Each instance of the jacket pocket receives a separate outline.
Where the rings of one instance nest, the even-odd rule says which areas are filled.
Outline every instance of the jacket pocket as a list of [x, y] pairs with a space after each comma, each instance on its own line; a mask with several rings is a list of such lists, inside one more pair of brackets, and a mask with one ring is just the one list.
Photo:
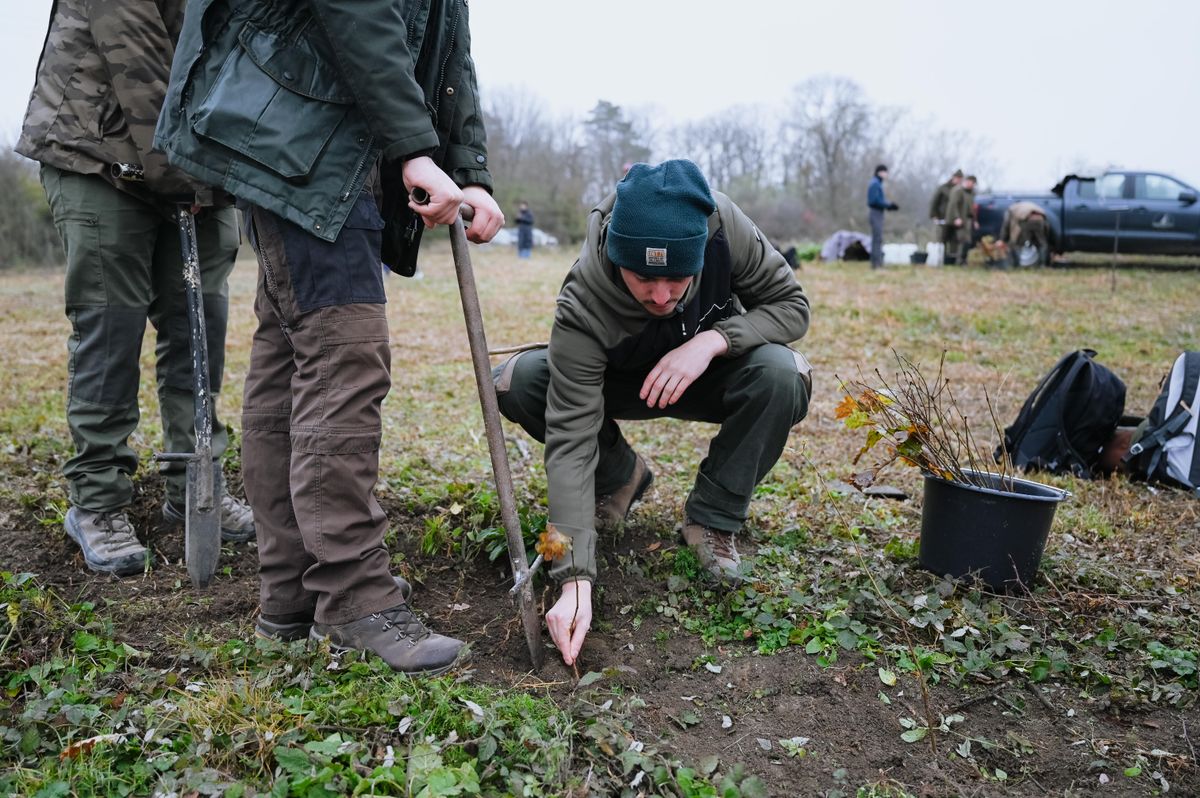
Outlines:
[[386, 299], [382, 267], [379, 256], [383, 223], [373, 196], [369, 190], [364, 190], [358, 196], [336, 240], [332, 242], [325, 241], [290, 223], [281, 224], [281, 232], [288, 270], [297, 306], [302, 313], [325, 307], [352, 304], [384, 304]]
[[232, 149], [288, 179], [307, 176], [352, 106], [353, 96], [340, 87], [336, 70], [305, 47], [303, 42], [290, 42], [278, 35], [246, 24], [238, 36], [239, 45], [229, 54], [209, 91], [196, 109], [191, 121], [194, 133]]

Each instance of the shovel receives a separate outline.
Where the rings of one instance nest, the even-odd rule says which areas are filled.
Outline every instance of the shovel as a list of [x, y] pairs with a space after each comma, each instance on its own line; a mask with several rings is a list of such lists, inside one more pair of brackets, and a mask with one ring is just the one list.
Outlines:
[[[492, 375], [481, 310], [463, 222], [473, 218], [472, 208], [464, 205], [449, 231], [453, 256], [483, 418], [513, 575], [521, 589], [517, 596], [526, 640], [534, 669], [539, 671], [543, 663], [541, 623], [534, 606], [531, 580], [528, 576], [529, 566], [519, 519], [517, 515], [513, 484]], [[428, 201], [428, 195], [418, 188], [412, 191], [413, 200], [420, 204]]]
[[191, 453], [159, 453], [156, 458], [160, 462], [186, 462], [185, 558], [188, 572], [195, 588], [206, 588], [215, 573], [220, 551], [220, 516], [216, 487], [219, 483], [218, 464], [212, 461], [212, 421], [207, 339], [195, 222], [189, 206], [181, 205], [175, 208], [182, 246], [184, 283], [188, 309], [193, 373], [195, 451]]

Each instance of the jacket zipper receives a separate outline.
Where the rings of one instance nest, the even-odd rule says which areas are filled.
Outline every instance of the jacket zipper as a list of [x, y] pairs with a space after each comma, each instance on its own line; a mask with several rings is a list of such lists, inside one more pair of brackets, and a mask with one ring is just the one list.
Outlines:
[[350, 197], [353, 189], [365, 167], [365, 163], [373, 145], [373, 136], [368, 136], [366, 140], [364, 148], [359, 158], [346, 191], [341, 195], [340, 200], [345, 203]]
[[460, 0], [454, 0], [455, 14], [451, 24], [449, 39], [449, 45], [441, 64], [435, 93], [434, 106], [435, 118], [437, 118], [441, 100], [446, 71], [450, 59], [453, 55], [456, 41], [457, 27], [461, 13]]

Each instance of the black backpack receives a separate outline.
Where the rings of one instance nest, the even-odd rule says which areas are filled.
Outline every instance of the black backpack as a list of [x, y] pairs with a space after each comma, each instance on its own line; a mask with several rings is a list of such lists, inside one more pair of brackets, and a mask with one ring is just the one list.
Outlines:
[[1006, 452], [1017, 469], [1072, 473], [1078, 476], [1089, 476], [1097, 463], [1101, 448], [1110, 440], [1123, 414], [1126, 391], [1124, 383], [1110, 370], [1094, 361], [1096, 351], [1084, 349], [1068, 354], [1043, 378], [1025, 402], [1015, 422], [1004, 430], [1004, 445], [994, 451], [995, 461], [1000, 463]]
[[1163, 382], [1161, 390], [1144, 424], [1140, 428], [1128, 453], [1123, 459], [1133, 477], [1181, 485], [1200, 494], [1200, 448], [1197, 444], [1197, 417], [1200, 412], [1200, 351], [1181, 353]]

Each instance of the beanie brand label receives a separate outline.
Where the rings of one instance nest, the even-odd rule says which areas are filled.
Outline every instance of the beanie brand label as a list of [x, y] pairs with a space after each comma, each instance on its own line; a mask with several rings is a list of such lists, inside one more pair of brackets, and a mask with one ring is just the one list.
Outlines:
[[667, 248], [662, 248], [646, 247], [646, 266], [667, 266]]

